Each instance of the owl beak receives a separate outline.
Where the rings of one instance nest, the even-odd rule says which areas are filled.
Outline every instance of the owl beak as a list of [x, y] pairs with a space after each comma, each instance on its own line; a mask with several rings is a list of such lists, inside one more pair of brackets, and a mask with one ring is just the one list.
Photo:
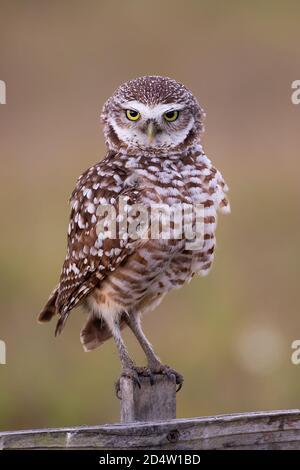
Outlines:
[[147, 128], [147, 136], [149, 144], [151, 144], [153, 142], [156, 132], [155, 127], [153, 121], [150, 121]]

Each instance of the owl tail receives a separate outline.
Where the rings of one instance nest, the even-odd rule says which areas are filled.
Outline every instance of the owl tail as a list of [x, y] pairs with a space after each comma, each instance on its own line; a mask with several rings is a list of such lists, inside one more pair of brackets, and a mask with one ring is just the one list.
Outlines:
[[45, 306], [38, 316], [38, 322], [42, 323], [50, 321], [55, 314], [56, 314], [57, 310], [55, 305], [58, 294], [58, 288], [56, 287], [50, 296]]
[[[87, 352], [92, 350], [98, 347], [113, 336], [109, 328], [103, 320], [90, 315], [87, 321], [81, 331], [80, 336], [80, 340], [82, 344], [85, 351]], [[121, 317], [120, 326], [123, 329], [126, 325], [125, 321]]]

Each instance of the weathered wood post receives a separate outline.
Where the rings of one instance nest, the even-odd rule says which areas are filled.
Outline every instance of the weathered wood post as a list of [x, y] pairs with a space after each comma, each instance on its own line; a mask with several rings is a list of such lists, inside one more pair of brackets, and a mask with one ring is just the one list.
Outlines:
[[67, 449], [128, 450], [140, 449], [147, 450], [190, 450], [235, 449], [262, 450], [281, 449], [300, 450], [300, 410], [285, 410], [279, 411], [257, 412], [208, 417], [170, 420], [144, 423], [110, 424], [99, 426], [90, 426], [71, 428], [48, 429], [5, 432], [0, 432], [0, 449]]
[[121, 414], [121, 422], [124, 423], [158, 421], [167, 421], [176, 418], [176, 385], [175, 381], [170, 380], [167, 376], [157, 375], [152, 386], [149, 377], [140, 377], [141, 388], [139, 388], [131, 379], [124, 377], [121, 378], [120, 383]]

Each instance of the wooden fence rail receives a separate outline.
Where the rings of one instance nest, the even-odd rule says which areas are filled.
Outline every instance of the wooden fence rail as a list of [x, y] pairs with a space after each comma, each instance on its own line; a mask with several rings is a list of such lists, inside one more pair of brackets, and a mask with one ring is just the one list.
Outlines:
[[153, 422], [141, 422], [85, 427], [53, 429], [33, 430], [0, 433], [0, 449], [103, 449], [107, 450], [116, 449], [141, 449], [145, 450], [172, 449], [198, 450], [211, 449], [300, 449], [300, 410], [288, 410], [284, 411], [257, 412], [186, 419], [172, 419], [167, 421]]

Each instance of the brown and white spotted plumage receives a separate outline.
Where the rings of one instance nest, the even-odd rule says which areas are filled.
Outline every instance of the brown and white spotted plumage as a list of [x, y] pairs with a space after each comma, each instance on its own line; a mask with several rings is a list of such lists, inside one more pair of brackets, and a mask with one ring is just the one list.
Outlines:
[[[179, 384], [183, 378], [172, 369], [162, 365], [141, 329], [140, 318], [141, 314], [154, 308], [171, 289], [179, 288], [195, 274], [206, 275], [210, 269], [214, 255], [217, 212], [229, 212], [229, 204], [225, 195], [227, 187], [220, 173], [205, 155], [200, 142], [203, 112], [197, 101], [185, 87], [174, 80], [162, 77], [152, 76], [131, 80], [120, 87], [104, 105], [102, 116], [108, 153], [102, 161], [89, 169], [78, 179], [76, 187], [71, 197], [71, 214], [68, 232], [68, 248], [59, 283], [39, 317], [39, 321], [49, 321], [56, 312], [59, 316], [56, 333], [60, 333], [71, 310], [81, 303], [88, 312], [87, 321], [81, 332], [81, 339], [85, 350], [91, 350], [110, 337], [114, 337], [119, 351], [124, 374], [138, 381], [138, 375], [141, 371], [129, 357], [120, 333], [122, 326], [129, 325], [146, 353], [149, 367], [142, 372], [174, 374]], [[121, 237], [97, 229], [100, 207], [112, 206], [116, 209], [117, 222], [121, 222], [119, 210], [120, 197], [125, 199], [129, 214], [131, 205], [137, 203], [149, 207], [153, 204], [204, 204], [204, 241], [198, 250], [186, 249], [185, 238], [169, 240], [155, 239], [133, 239], [126, 234]]]

